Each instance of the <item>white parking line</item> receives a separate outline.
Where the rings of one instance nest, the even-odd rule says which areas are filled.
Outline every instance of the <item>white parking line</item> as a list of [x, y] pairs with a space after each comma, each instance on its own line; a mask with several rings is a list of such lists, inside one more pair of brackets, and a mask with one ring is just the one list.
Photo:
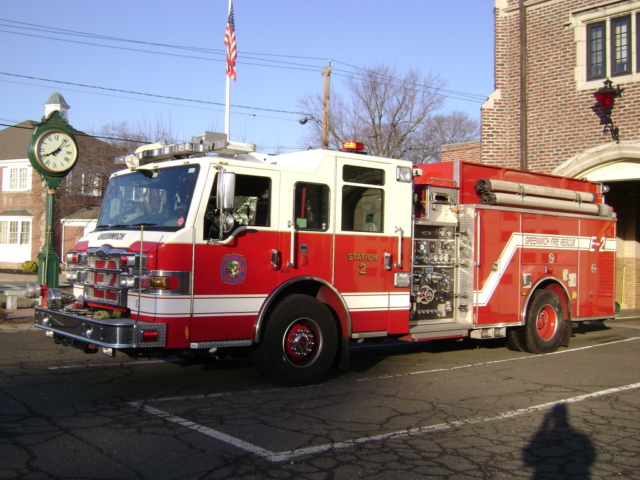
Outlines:
[[266, 459], [272, 462], [281, 462], [305, 455], [322, 453], [331, 450], [342, 449], [357, 445], [383, 440], [413, 436], [483, 423], [507, 419], [551, 408], [560, 404], [569, 404], [640, 388], [640, 383], [628, 385], [577, 396], [502, 413], [491, 417], [480, 417], [397, 431], [340, 442], [281, 452], [273, 452], [210, 428], [146, 405], [142, 402], [130, 402], [131, 405], [158, 417], [196, 431]]
[[453, 367], [401, 373], [375, 376], [320, 384], [311, 385], [300, 387], [284, 387], [269, 389], [221, 392], [217, 393], [192, 395], [188, 396], [166, 397], [145, 400], [143, 403], [149, 403], [192, 400], [221, 397], [235, 395], [247, 395], [261, 393], [268, 393], [283, 390], [317, 388], [328, 385], [341, 385], [397, 378], [458, 370], [481, 366], [524, 360], [540, 359], [553, 355], [570, 353], [593, 348], [603, 347], [625, 342], [640, 340], [640, 336], [601, 344], [559, 351], [543, 355], [529, 355], [513, 358], [462, 365]]
[[144, 405], [140, 402], [131, 402], [130, 405], [137, 407], [151, 414], [172, 422], [199, 432], [259, 456], [269, 458], [274, 453], [239, 439], [210, 428], [170, 414], [155, 408]]
[[[138, 402], [129, 402], [130, 405], [158, 417], [196, 431], [266, 459], [273, 462], [281, 462], [305, 455], [322, 453], [331, 450], [347, 448], [356, 445], [388, 439], [417, 435], [482, 423], [512, 418], [551, 408], [559, 404], [575, 403], [594, 398], [640, 388], [640, 382], [629, 385], [607, 389], [521, 409], [513, 410], [489, 417], [479, 417], [417, 428], [401, 430], [372, 436], [361, 437], [356, 439], [281, 452], [274, 452], [267, 450], [211, 428], [168, 413], [159, 409], [151, 407], [147, 403], [191, 400], [236, 395], [242, 395], [290, 390], [292, 388], [278, 388], [263, 390], [255, 390], [175, 397], [160, 398]], [[527, 359], [543, 358], [549, 355], [569, 353], [579, 351], [632, 341], [640, 340], [640, 338], [632, 338], [568, 350], [559, 351], [542, 356], [537, 355], [470, 364], [454, 367], [365, 378], [336, 383], [344, 384], [387, 379], [457, 370], [479, 366], [496, 364]], [[296, 388], [318, 388], [321, 384]]]

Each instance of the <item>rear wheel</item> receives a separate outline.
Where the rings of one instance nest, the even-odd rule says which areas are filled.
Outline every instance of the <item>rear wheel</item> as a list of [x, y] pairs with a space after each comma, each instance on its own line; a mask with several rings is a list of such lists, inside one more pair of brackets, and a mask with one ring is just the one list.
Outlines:
[[556, 294], [547, 290], [539, 290], [533, 294], [529, 307], [525, 326], [520, 330], [522, 345], [527, 352], [539, 354], [556, 351], [561, 344], [564, 325], [564, 320], [563, 309], [560, 300]]
[[329, 309], [315, 298], [304, 295], [296, 294], [286, 298], [275, 307], [268, 320], [262, 342], [254, 352], [254, 362], [259, 371], [279, 383], [298, 385], [314, 383], [322, 379], [330, 370], [336, 355], [338, 343], [336, 326]]

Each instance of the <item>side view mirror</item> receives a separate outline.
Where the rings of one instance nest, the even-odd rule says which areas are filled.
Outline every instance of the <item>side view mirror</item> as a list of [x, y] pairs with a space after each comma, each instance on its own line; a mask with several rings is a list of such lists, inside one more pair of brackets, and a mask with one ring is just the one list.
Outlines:
[[216, 200], [218, 210], [220, 213], [220, 231], [219, 240], [223, 239], [223, 235], [229, 233], [232, 229], [234, 225], [234, 219], [231, 213], [232, 213], [235, 194], [235, 186], [236, 174], [232, 172], [226, 172], [222, 171], [218, 175], [217, 179]]
[[232, 210], [235, 194], [235, 173], [231, 172], [219, 172], [217, 180], [217, 208], [222, 212], [228, 211]]
[[221, 218], [222, 232], [226, 233], [230, 232], [233, 227], [234, 223], [234, 219], [231, 213], [221, 213]]

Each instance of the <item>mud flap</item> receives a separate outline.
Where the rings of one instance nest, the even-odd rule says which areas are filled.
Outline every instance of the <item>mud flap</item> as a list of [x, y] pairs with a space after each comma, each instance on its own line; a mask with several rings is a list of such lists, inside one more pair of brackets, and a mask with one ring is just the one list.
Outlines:
[[562, 337], [560, 343], [561, 346], [567, 347], [569, 346], [572, 330], [572, 322], [569, 320], [564, 320], [563, 323], [563, 328]]
[[344, 371], [350, 370], [349, 349], [349, 340], [347, 337], [343, 337], [341, 342], [339, 355], [338, 356], [338, 368]]

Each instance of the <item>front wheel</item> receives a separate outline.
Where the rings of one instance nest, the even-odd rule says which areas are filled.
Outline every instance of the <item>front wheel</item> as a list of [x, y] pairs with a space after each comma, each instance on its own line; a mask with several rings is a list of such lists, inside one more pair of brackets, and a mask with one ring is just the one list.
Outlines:
[[562, 340], [564, 325], [564, 318], [563, 309], [560, 300], [556, 294], [547, 290], [539, 290], [533, 294], [527, 314], [526, 324], [521, 331], [524, 349], [528, 352], [538, 354], [554, 352], [560, 345]]
[[253, 359], [258, 370], [276, 382], [294, 385], [302, 385], [318, 382], [328, 373], [335, 359], [338, 343], [336, 326], [329, 309], [315, 298], [304, 295], [296, 294], [288, 297], [279, 303], [269, 316], [262, 342], [254, 352]]

